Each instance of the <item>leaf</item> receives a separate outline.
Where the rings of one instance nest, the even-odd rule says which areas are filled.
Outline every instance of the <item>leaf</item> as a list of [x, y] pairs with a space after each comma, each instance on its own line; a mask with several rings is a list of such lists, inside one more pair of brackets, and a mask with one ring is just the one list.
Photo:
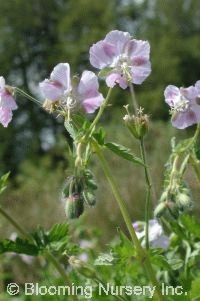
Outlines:
[[0, 182], [0, 195], [6, 188], [6, 182], [9, 176], [10, 172], [7, 173], [2, 176], [1, 175]]
[[99, 145], [104, 145], [105, 132], [103, 128], [100, 128], [98, 132], [96, 130], [93, 134], [94, 139], [95, 138]]
[[197, 149], [196, 152], [196, 156], [199, 161], [200, 159], [200, 149]]
[[198, 278], [192, 281], [190, 296], [192, 301], [199, 301], [200, 299], [200, 278]]
[[181, 216], [181, 222], [186, 229], [191, 233], [195, 235], [196, 237], [200, 237], [200, 223], [196, 221], [194, 217], [188, 215], [185, 215]]
[[163, 255], [155, 254], [152, 256], [151, 254], [151, 263], [159, 267], [164, 269], [165, 270], [170, 270], [171, 268], [171, 267], [168, 262], [166, 258]]
[[170, 266], [171, 269], [173, 270], [177, 270], [181, 268], [182, 266], [183, 268], [184, 262], [184, 261], [178, 258], [173, 258], [175, 259], [169, 259], [168, 262]]
[[55, 224], [49, 231], [45, 231], [41, 228], [39, 228], [36, 232], [32, 234], [32, 236], [36, 243], [40, 251], [43, 251], [47, 249], [51, 249], [51, 251], [55, 251], [56, 252], [66, 250], [68, 243], [69, 239], [68, 238], [68, 224], [64, 223], [65, 224]]
[[66, 224], [55, 224], [52, 228], [48, 233], [47, 235], [49, 243], [50, 242], [60, 241], [60, 240], [67, 237], [68, 233], [68, 224], [64, 223]]
[[65, 120], [64, 125], [67, 131], [72, 139], [75, 140], [76, 136], [76, 133], [74, 128], [70, 122], [66, 119]]
[[130, 161], [137, 164], [144, 166], [144, 164], [141, 159], [136, 156], [128, 149], [122, 145], [121, 145], [114, 143], [106, 143], [105, 146], [114, 153], [123, 158], [126, 160]]
[[8, 252], [12, 252], [20, 254], [25, 254], [35, 256], [39, 255], [38, 254], [39, 250], [36, 245], [32, 244], [26, 240], [24, 240], [18, 237], [16, 240], [17, 241], [13, 241], [8, 239], [4, 239], [4, 240], [0, 242], [0, 254], [2, 254]]

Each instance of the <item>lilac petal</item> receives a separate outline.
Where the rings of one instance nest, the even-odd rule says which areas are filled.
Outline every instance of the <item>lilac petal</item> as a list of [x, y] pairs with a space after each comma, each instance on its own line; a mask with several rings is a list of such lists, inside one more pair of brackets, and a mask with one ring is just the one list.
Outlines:
[[86, 113], [93, 113], [96, 109], [100, 107], [104, 99], [102, 95], [103, 94], [99, 94], [99, 96], [89, 98], [85, 99], [82, 101], [82, 105]]
[[137, 58], [137, 57], [142, 58], [146, 60], [149, 60], [150, 52], [150, 45], [148, 41], [137, 40], [133, 39], [128, 43], [127, 48], [128, 55], [132, 61], [133, 60]]
[[115, 48], [115, 55], [117, 55], [117, 56], [123, 53], [124, 51], [125, 46], [131, 38], [130, 34], [127, 32], [120, 31], [116, 30], [112, 30], [114, 31], [109, 32], [106, 36], [104, 41], [109, 44], [114, 46]]
[[4, 92], [0, 92], [0, 107], [5, 108], [7, 108], [13, 110], [17, 109], [18, 107], [15, 100], [10, 93], [6, 90], [2, 91]]
[[46, 79], [38, 85], [41, 91], [46, 98], [54, 101], [58, 99], [63, 96], [64, 90], [64, 88], [57, 82], [53, 82], [47, 79]]
[[158, 222], [156, 219], [151, 219], [153, 220], [149, 220], [149, 240], [152, 241], [158, 238], [163, 232], [162, 227]]
[[5, 80], [3, 76], [1, 76], [0, 79], [0, 91], [3, 91], [5, 88]]
[[195, 83], [195, 88], [197, 92], [197, 97], [200, 98], [200, 80]]
[[140, 84], [148, 77], [151, 72], [151, 65], [149, 61], [142, 61], [144, 62], [140, 62], [140, 64], [136, 65], [132, 67], [131, 66], [131, 70], [132, 82], [135, 84]]
[[106, 78], [106, 83], [108, 87], [113, 87], [117, 84], [119, 84], [119, 85], [122, 89], [126, 89], [128, 85], [127, 84], [127, 80], [119, 74], [117, 73], [113, 73], [109, 75]]
[[5, 127], [7, 127], [9, 123], [12, 119], [12, 110], [9, 108], [4, 108], [0, 107], [0, 123]]
[[102, 95], [98, 92], [99, 85], [97, 77], [93, 72], [89, 71], [84, 71], [80, 80], [80, 82], [78, 86], [77, 91], [79, 95], [82, 100], [82, 104], [84, 108], [87, 113], [93, 113], [102, 103], [104, 99]]
[[174, 107], [174, 101], [176, 98], [176, 97], [180, 96], [180, 92], [179, 88], [175, 87], [177, 86], [172, 85], [168, 85], [165, 90], [164, 92], [165, 100], [165, 101], [169, 106]]
[[71, 86], [70, 71], [70, 67], [68, 63], [59, 63], [59, 64], [55, 66], [50, 76], [50, 79], [53, 81], [58, 83], [66, 89], [64, 90], [71, 91], [72, 87]]
[[191, 101], [195, 99], [197, 96], [197, 91], [194, 86], [191, 86], [187, 88], [182, 88], [181, 86], [180, 91], [181, 95], [182, 95], [187, 99]]
[[91, 47], [89, 52], [90, 54], [90, 61], [91, 65], [99, 69], [102, 69], [106, 67], [111, 64], [115, 55], [115, 47], [112, 45], [107, 44], [103, 41], [99, 41]]
[[93, 45], [90, 49], [90, 64], [97, 68], [102, 69], [106, 67], [112, 63], [114, 59], [124, 52], [125, 45], [127, 44], [130, 39], [131, 38], [129, 33], [116, 30], [114, 30], [107, 34], [104, 40], [102, 40]]
[[163, 234], [164, 235], [160, 235], [158, 238], [151, 242], [151, 246], [154, 247], [160, 247], [164, 249], [165, 250], [167, 250], [170, 244], [170, 242], [169, 237]]
[[90, 71], [84, 71], [82, 74], [79, 84], [77, 89], [78, 93], [84, 97], [90, 95], [96, 95], [98, 92], [99, 85], [97, 76], [96, 76], [94, 72]]
[[188, 110], [184, 112], [175, 112], [172, 117], [172, 125], [177, 128], [180, 129], [184, 129], [198, 122], [197, 121], [196, 115], [193, 110]]

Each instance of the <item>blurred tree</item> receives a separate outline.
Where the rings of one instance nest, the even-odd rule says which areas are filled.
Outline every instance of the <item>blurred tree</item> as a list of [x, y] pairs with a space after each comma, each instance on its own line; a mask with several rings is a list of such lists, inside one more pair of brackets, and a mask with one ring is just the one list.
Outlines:
[[[8, 84], [23, 88], [25, 91], [33, 93], [36, 97], [40, 97], [38, 93], [37, 86], [38, 82], [42, 80], [49, 75], [55, 65], [61, 61], [70, 62], [74, 71], [79, 71], [87, 65], [89, 45], [105, 35], [108, 30], [115, 27], [115, 0], [110, 1], [104, 0], [100, 1], [84, 0], [32, 0], [28, 1], [20, 0], [14, 0], [12, 1], [0, 1], [0, 74], [4, 76]], [[41, 155], [47, 148], [52, 146], [52, 140], [56, 133], [63, 131], [63, 126], [59, 118], [54, 118], [29, 101], [18, 97], [17, 100], [20, 108], [13, 113], [15, 117], [7, 129], [0, 128], [0, 133], [1, 141], [3, 146], [0, 151], [0, 156], [4, 162], [0, 169], [3, 171], [11, 168], [13, 175], [19, 162], [28, 156], [33, 160], [37, 155]], [[46, 144], [46, 148], [42, 147]]]
[[[37, 96], [35, 86], [45, 74], [51, 55], [51, 48], [57, 41], [57, 31], [56, 26], [62, 13], [63, 3], [67, 1], [51, 0], [47, 1], [43, 0], [32, 0], [28, 1], [18, 0], [12, 1], [0, 1], [0, 66], [1, 73], [9, 84], [23, 88], [26, 91], [31, 92]], [[16, 167], [23, 158], [28, 155], [31, 157], [35, 154], [42, 152], [41, 138], [41, 129], [48, 128], [54, 124], [52, 128], [54, 132], [56, 121], [44, 111], [29, 101], [18, 97], [18, 102], [20, 109], [14, 112], [15, 117], [13, 121], [6, 130], [1, 128], [1, 140], [3, 147], [1, 150], [1, 155], [4, 165], [1, 170], [12, 169], [12, 176], [16, 172]]]
[[151, 52], [152, 72], [142, 90], [140, 95], [144, 105], [153, 113], [153, 118], [168, 118], [168, 107], [163, 105], [163, 92], [167, 84], [174, 84], [180, 86], [186, 86], [193, 85], [196, 81], [200, 79], [200, 56], [199, 52], [200, 46], [200, 1], [190, 0], [163, 0], [145, 0], [140, 2], [140, 10], [142, 13], [137, 28], [139, 36], [144, 39], [148, 39], [151, 45]]
[[[200, 28], [200, 1], [190, 0], [132, 0], [103, 0], [99, 1], [89, 0], [20, 0], [6, 1], [0, 0], [0, 75], [4, 76], [10, 85], [16, 85], [40, 98], [37, 88], [38, 82], [49, 76], [53, 67], [61, 61], [70, 62], [73, 73], [80, 73], [85, 68], [90, 68], [88, 60], [88, 51], [91, 44], [103, 38], [107, 32], [113, 29], [126, 30], [139, 39], [148, 39], [151, 45], [151, 51], [152, 73], [142, 86], [135, 87], [139, 98], [147, 113], [151, 112], [152, 118], [163, 119], [169, 118], [168, 107], [164, 105], [163, 91], [167, 84], [184, 85], [190, 85], [200, 78], [200, 60], [199, 56], [200, 38], [199, 34]], [[2, 171], [10, 169], [14, 172], [18, 163], [28, 156], [33, 159], [37, 160], [37, 156], [42, 154], [53, 146], [56, 134], [64, 131], [60, 118], [54, 118], [30, 102], [18, 97], [19, 110], [14, 111], [14, 119], [7, 129], [0, 128], [0, 138], [1, 142], [0, 157], [4, 162], [0, 169]], [[113, 103], [122, 105], [125, 101], [124, 93], [122, 97], [120, 89], [116, 89]]]

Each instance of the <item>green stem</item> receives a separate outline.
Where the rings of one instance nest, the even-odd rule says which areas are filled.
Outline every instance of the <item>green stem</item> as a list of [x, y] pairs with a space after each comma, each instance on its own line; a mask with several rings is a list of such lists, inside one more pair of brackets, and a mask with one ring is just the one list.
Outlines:
[[142, 137], [140, 140], [140, 144], [141, 156], [144, 164], [144, 168], [145, 178], [147, 189], [146, 199], [145, 206], [145, 238], [146, 248], [148, 251], [149, 247], [149, 219], [150, 203], [151, 187], [150, 176], [148, 170], [148, 168], [146, 162], [146, 157], [144, 144], [144, 140]]
[[100, 107], [100, 108], [95, 118], [90, 126], [89, 131], [89, 133], [91, 133], [95, 127], [101, 117], [102, 113], [103, 115], [104, 110], [106, 107], [109, 101], [111, 93], [113, 88], [109, 88], [108, 93], [104, 101]]
[[25, 231], [21, 227], [6, 211], [1, 207], [0, 208], [0, 212], [14, 227], [22, 236], [29, 240], [30, 238], [32, 241], [32, 237]]
[[[65, 282], [66, 285], [70, 287], [71, 286], [72, 288], [72, 284], [69, 278], [65, 272], [65, 271], [62, 266], [55, 258], [50, 252], [45, 252], [46, 256], [50, 262], [54, 265], [62, 277]], [[74, 301], [79, 301], [78, 297], [76, 296], [78, 295], [71, 295], [71, 299]]]
[[[0, 207], [0, 212], [15, 228], [23, 237], [34, 242], [34, 241], [31, 235], [24, 230], [2, 207]], [[63, 278], [63, 279], [68, 286], [72, 286], [71, 282], [62, 266], [54, 257], [49, 250], [45, 254], [48, 259], [56, 268], [60, 274]], [[72, 300], [75, 301], [79, 301], [78, 297], [75, 295], [71, 295]]]
[[190, 156], [189, 162], [190, 162], [193, 168], [197, 178], [200, 183], [200, 166], [195, 157], [194, 156]]
[[105, 159], [99, 146], [95, 145], [96, 152], [103, 169], [103, 170], [112, 189], [114, 195], [116, 199], [123, 217], [131, 237], [133, 243], [134, 243], [136, 250], [137, 257], [140, 263], [145, 269], [149, 278], [154, 286], [156, 291], [157, 297], [159, 301], [163, 301], [164, 299], [161, 292], [159, 285], [156, 278], [150, 261], [147, 252], [142, 248], [134, 229], [132, 225], [132, 222], [130, 218], [129, 213], [124, 202], [123, 198], [122, 198], [120, 193], [119, 188], [114, 179]]
[[139, 108], [138, 105], [137, 100], [135, 95], [134, 88], [132, 83], [130, 83], [129, 86], [131, 97], [133, 102], [132, 102], [135, 115], [136, 115], [137, 117]]
[[[97, 155], [101, 164], [108, 181], [112, 189], [114, 195], [117, 201], [121, 212], [127, 227], [130, 234], [131, 238], [135, 245], [137, 250], [141, 250], [140, 242], [139, 241], [133, 227], [132, 222], [129, 216], [129, 212], [128, 211], [120, 194], [119, 189], [112, 176], [112, 174], [107, 164], [101, 151], [99, 150], [97, 153]], [[140, 259], [143, 260], [143, 258]]]
[[200, 133], [200, 123], [198, 123], [197, 126], [195, 133], [193, 137], [193, 143], [195, 143]]

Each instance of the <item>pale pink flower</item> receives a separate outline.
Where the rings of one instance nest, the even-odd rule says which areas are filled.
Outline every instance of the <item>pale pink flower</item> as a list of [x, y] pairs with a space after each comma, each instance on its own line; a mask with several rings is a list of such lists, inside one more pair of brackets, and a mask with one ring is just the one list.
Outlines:
[[[149, 220], [149, 242], [152, 247], [160, 247], [166, 250], [169, 246], [170, 242], [169, 237], [165, 235], [162, 227], [155, 218], [151, 220]], [[144, 248], [145, 244], [145, 223], [140, 221], [135, 221], [137, 222], [133, 223], [133, 227], [138, 238], [139, 239], [141, 240], [141, 243]]]
[[129, 33], [116, 30], [110, 32], [106, 35], [105, 39], [100, 41], [93, 45], [90, 49], [90, 64], [99, 69], [103, 69], [104, 71], [99, 73], [106, 77], [106, 82], [107, 86], [112, 87], [118, 83], [121, 88], [126, 89], [129, 83], [140, 84], [147, 78], [151, 71], [151, 66], [149, 58], [150, 54], [150, 46], [148, 41], [144, 41], [140, 40], [132, 39]]
[[199, 122], [200, 122], [200, 107], [198, 98], [200, 97], [200, 81], [198, 82], [197, 82], [195, 86], [191, 86], [187, 88], [182, 88], [184, 87], [179, 88], [173, 85], [171, 85], [167, 86], [164, 92], [165, 100], [167, 104], [171, 107], [172, 119], [171, 118], [172, 124], [173, 126], [179, 129], [183, 129]]
[[79, 82], [77, 85], [73, 85], [71, 81], [70, 72], [70, 67], [68, 63], [60, 63], [55, 66], [50, 76], [50, 79], [46, 79], [42, 82], [39, 85], [41, 91], [48, 100], [55, 101], [59, 101], [62, 106], [70, 109], [77, 105], [81, 105], [84, 109], [86, 113], [93, 113], [102, 103], [104, 99], [101, 93], [98, 92], [99, 86], [97, 76], [93, 72], [89, 71], [85, 71], [83, 72]]
[[0, 123], [5, 127], [7, 127], [9, 123], [12, 119], [12, 111], [16, 109], [17, 109], [17, 105], [8, 86], [6, 86], [4, 77], [1, 76], [0, 79]]

